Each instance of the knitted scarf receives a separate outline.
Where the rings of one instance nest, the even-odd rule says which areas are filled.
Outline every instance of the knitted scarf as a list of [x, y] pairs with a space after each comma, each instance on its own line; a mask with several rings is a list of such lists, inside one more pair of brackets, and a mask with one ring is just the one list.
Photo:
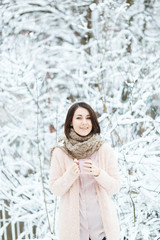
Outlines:
[[91, 133], [89, 135], [85, 136], [81, 136], [76, 133], [72, 127], [71, 129], [69, 139], [65, 137], [61, 138], [56, 146], [57, 147], [61, 148], [66, 154], [72, 158], [81, 159], [86, 158], [90, 156], [101, 147], [104, 142], [104, 140], [102, 140], [99, 138], [99, 134], [95, 134]]

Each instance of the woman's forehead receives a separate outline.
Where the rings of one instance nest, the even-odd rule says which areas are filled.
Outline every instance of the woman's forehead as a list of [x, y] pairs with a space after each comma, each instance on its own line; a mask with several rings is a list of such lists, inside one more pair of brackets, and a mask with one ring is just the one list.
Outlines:
[[75, 112], [74, 114], [77, 115], [90, 115], [89, 111], [85, 108], [79, 107], [78, 107]]

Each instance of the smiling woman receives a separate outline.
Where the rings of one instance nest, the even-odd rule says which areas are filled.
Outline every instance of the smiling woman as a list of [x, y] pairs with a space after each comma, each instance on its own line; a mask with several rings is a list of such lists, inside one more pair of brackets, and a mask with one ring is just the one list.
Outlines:
[[66, 118], [64, 131], [66, 136], [51, 150], [51, 161], [49, 183], [50, 190], [54, 194], [61, 197], [60, 201], [59, 224], [59, 240], [64, 240], [68, 239], [73, 240], [119, 240], [119, 227], [117, 215], [112, 203], [110, 196], [118, 192], [120, 184], [117, 163], [113, 150], [104, 140], [100, 139], [100, 127], [94, 110], [87, 104], [83, 102], [79, 102], [72, 105], [68, 111]]
[[80, 107], [78, 107], [73, 116], [73, 119], [71, 125], [76, 133], [80, 135], [81, 136], [86, 136], [91, 132], [92, 128], [92, 123], [90, 115], [88, 110], [84, 108]]

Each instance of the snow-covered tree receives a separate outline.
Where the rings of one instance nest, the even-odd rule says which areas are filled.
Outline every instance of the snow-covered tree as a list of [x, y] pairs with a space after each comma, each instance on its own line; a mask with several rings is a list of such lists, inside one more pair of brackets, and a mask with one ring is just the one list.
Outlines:
[[[88, 102], [96, 110], [102, 130], [102, 135], [119, 153], [119, 165], [122, 185], [120, 193], [114, 198], [119, 216], [121, 227], [121, 240], [141, 240], [157, 239], [160, 235], [159, 183], [160, 131], [160, 70], [159, 15], [160, 5], [159, 1], [135, 0], [118, 1], [112, 0], [59, 1], [43, 0], [1, 0], [0, 71], [0, 150], [1, 183], [0, 198], [9, 215], [8, 222], [8, 228], [18, 221], [24, 223], [24, 227], [21, 233], [21, 237], [32, 238], [30, 232], [33, 227], [33, 234], [38, 238], [47, 238], [51, 232], [56, 236], [56, 215], [58, 208], [58, 199], [51, 194], [48, 188], [49, 158], [50, 149], [63, 133], [64, 122], [67, 110], [71, 103], [81, 100]], [[0, 236], [4, 235], [7, 226], [1, 223]]]

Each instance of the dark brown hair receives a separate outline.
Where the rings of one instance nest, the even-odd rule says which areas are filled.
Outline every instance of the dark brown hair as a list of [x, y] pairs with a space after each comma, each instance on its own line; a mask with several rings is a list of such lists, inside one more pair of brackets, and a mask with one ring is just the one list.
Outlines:
[[73, 117], [74, 114], [77, 109], [77, 108], [81, 107], [87, 109], [89, 112], [91, 118], [92, 126], [92, 131], [90, 131], [94, 134], [99, 133], [100, 135], [100, 128], [97, 118], [96, 114], [89, 104], [88, 104], [84, 102], [76, 102], [78, 103], [74, 103], [69, 109], [67, 113], [67, 114], [64, 127], [64, 132], [67, 138], [69, 138], [70, 131], [71, 127], [71, 124]]

